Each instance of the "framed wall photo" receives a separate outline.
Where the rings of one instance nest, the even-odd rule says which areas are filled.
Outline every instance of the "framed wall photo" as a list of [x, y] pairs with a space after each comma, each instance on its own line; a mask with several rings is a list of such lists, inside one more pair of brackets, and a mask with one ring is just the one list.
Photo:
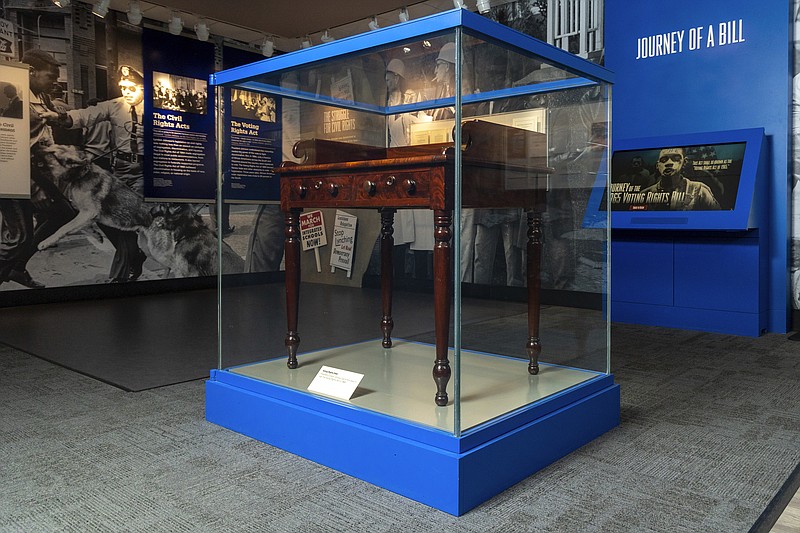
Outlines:
[[761, 167], [761, 155], [764, 138], [764, 129], [749, 129], [618, 141], [612, 156], [610, 187], [607, 196], [610, 206], [613, 228], [650, 229], [675, 229], [742, 230], [757, 227], [758, 223], [754, 208], [757, 204], [757, 185]]
[[29, 89], [29, 75], [28, 66], [21, 63], [3, 62], [0, 66], [0, 198], [30, 198], [31, 189], [30, 176], [30, 152]]

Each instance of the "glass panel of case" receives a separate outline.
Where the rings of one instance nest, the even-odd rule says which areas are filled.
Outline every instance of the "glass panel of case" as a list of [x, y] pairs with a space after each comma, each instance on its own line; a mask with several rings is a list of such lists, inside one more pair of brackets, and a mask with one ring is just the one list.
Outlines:
[[[329, 390], [308, 393], [457, 435], [609, 372], [607, 297], [608, 277], [608, 215], [599, 202], [607, 177], [610, 88], [606, 81], [581, 75], [584, 62], [575, 58], [566, 65], [540, 54], [550, 47], [516, 33], [512, 46], [496, 36], [460, 27], [441, 29], [382, 43], [380, 36], [359, 36], [365, 45], [340, 45], [347, 53], [331, 55], [309, 49], [254, 64], [218, 81], [220, 131], [245, 122], [237, 111], [241, 94], [254, 95], [252, 102], [272, 102], [273, 121], [279, 124], [280, 169], [265, 169], [263, 179], [280, 181], [280, 198], [239, 204], [221, 195], [248, 228], [246, 275], [220, 277], [220, 368], [304, 392], [323, 372], [353, 372], [363, 377], [350, 397], [334, 398]], [[232, 179], [232, 165], [256, 148], [244, 138], [223, 134], [221, 181]], [[252, 122], [268, 117], [254, 103]]]

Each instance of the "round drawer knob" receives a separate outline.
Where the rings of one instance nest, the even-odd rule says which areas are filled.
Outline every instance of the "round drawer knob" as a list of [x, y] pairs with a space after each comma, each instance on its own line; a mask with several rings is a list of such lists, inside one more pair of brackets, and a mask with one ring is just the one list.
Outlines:
[[417, 187], [416, 184], [415, 180], [409, 178], [409, 179], [404, 180], [404, 186], [406, 190], [409, 195], [414, 195], [416, 192]]
[[374, 196], [376, 193], [376, 183], [372, 181], [368, 180], [364, 182], [364, 192], [370, 196]]
[[297, 195], [302, 199], [306, 197], [308, 190], [308, 188], [304, 185], [299, 185], [297, 188]]
[[339, 189], [338, 185], [332, 182], [329, 186], [329, 192], [332, 197], [336, 197], [338, 195]]

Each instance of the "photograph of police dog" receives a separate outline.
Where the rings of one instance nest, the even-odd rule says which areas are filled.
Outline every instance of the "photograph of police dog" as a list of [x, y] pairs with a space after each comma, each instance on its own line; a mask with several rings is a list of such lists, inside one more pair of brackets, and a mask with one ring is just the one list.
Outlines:
[[33, 164], [38, 166], [59, 189], [78, 213], [75, 217], [59, 228], [50, 236], [39, 243], [38, 249], [43, 250], [55, 245], [65, 235], [79, 231], [96, 222], [124, 231], [138, 231], [151, 225], [152, 217], [141, 197], [109, 172], [94, 164], [87, 153], [72, 145], [53, 145], [49, 146], [36, 146], [33, 151]]
[[[218, 271], [216, 234], [194, 210], [192, 204], [148, 204], [134, 191], [111, 173], [92, 163], [90, 155], [72, 145], [36, 146], [33, 153], [34, 163], [47, 174], [47, 178], [58, 188], [76, 210], [78, 214], [38, 245], [39, 251], [54, 246], [63, 236], [83, 230], [95, 232], [94, 222], [125, 231], [137, 231], [144, 239], [151, 257], [169, 269], [168, 277], [179, 277], [216, 275]], [[244, 269], [244, 261], [228, 244], [223, 242], [223, 273], [241, 273]]]
[[[218, 274], [218, 250], [216, 232], [206, 225], [191, 203], [174, 204], [157, 204], [151, 209], [152, 223], [142, 231], [151, 256], [157, 261], [170, 269], [168, 277], [205, 276]], [[244, 261], [228, 244], [222, 241], [222, 269], [225, 274], [244, 272]]]

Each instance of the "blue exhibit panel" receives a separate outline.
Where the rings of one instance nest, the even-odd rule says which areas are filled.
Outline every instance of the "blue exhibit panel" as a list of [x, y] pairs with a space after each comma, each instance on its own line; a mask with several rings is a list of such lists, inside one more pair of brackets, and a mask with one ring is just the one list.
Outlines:
[[465, 457], [461, 475], [465, 480], [460, 484], [461, 496], [461, 514], [519, 482], [606, 432], [620, 423], [620, 399], [618, 386], [615, 385], [554, 413], [511, 432], [470, 452]]
[[[457, 454], [371, 429], [347, 420], [300, 407], [212, 380], [207, 383], [206, 414], [208, 420], [243, 434], [361, 479], [369, 481], [411, 498], [454, 512], [458, 507], [457, 494], [448, 489], [448, 484], [459, 478]], [[438, 493], [435, 502], [425, 495]]]
[[759, 240], [756, 236], [751, 238], [725, 239], [720, 238], [708, 239], [678, 240], [675, 244], [675, 305], [679, 307], [714, 310], [725, 310], [746, 313], [758, 313], [760, 309], [759, 272]]
[[[752, 208], [746, 226], [743, 207], [749, 196], [738, 197], [733, 211], [691, 217], [673, 212], [674, 225], [661, 224], [664, 229], [739, 230], [735, 238], [723, 231], [710, 242], [705, 236], [662, 236], [675, 245], [675, 250], [675, 306], [666, 309], [659, 300], [648, 304], [617, 296], [629, 280], [619, 280], [612, 285], [613, 320], [741, 334], [756, 335], [763, 331], [786, 332], [789, 318], [788, 253], [790, 206], [788, 145], [791, 110], [791, 2], [710, 1], [673, 0], [668, 7], [660, 0], [609, 0], [605, 1], [606, 66], [615, 73], [613, 120], [613, 150], [620, 150], [622, 140], [680, 136], [704, 136], [711, 132], [763, 131], [755, 186], [752, 190]], [[612, 214], [613, 223], [643, 229], [641, 214]], [[681, 38], [676, 47], [642, 48], [665, 35]], [[648, 251], [629, 250], [630, 260], [641, 259]], [[749, 231], [758, 227], [758, 254]]]
[[[207, 420], [454, 515], [460, 515], [616, 426], [620, 423], [620, 392], [611, 375], [600, 376], [589, 386], [579, 386], [561, 394], [555, 410], [539, 410], [536, 403], [496, 422], [483, 425], [461, 438], [438, 430], [420, 431], [420, 427], [395, 418], [387, 425], [386, 416], [342, 404], [340, 409], [330, 409], [336, 402], [302, 392], [291, 391], [304, 397], [300, 405], [286, 400], [285, 388], [217, 369], [206, 384], [206, 416]], [[537, 418], [528, 415], [537, 410], [543, 414]]]
[[671, 241], [618, 237], [612, 238], [612, 263], [611, 274], [612, 300], [660, 305], [673, 305], [673, 247]]
[[712, 232], [697, 234], [686, 232], [656, 232], [648, 234], [617, 231], [612, 240], [612, 321], [753, 336], [758, 336], [767, 329], [767, 284], [763, 273], [766, 268], [766, 255], [757, 230], [731, 234]]
[[686, 308], [625, 302], [612, 302], [612, 312], [617, 322], [658, 326], [725, 334], [741, 335], [756, 337], [763, 333], [762, 321], [756, 314], [728, 311], [723, 311], [695, 308]]

